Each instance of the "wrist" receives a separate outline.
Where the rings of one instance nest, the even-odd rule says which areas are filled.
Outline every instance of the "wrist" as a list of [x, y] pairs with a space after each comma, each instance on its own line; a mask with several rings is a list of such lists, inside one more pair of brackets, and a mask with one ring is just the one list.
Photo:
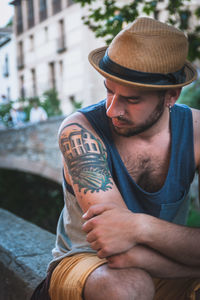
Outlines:
[[136, 237], [138, 245], [139, 244], [147, 245], [149, 244], [152, 237], [152, 225], [153, 217], [149, 215], [140, 213], [142, 214], [135, 214], [135, 215], [137, 218], [137, 237]]

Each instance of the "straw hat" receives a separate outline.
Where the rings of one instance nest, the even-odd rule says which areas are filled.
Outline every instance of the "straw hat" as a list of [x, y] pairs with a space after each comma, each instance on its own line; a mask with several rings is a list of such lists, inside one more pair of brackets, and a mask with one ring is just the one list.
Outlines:
[[103, 47], [93, 50], [89, 55], [89, 60], [93, 67], [106, 78], [110, 79], [118, 83], [130, 86], [158, 89], [176, 88], [184, 86], [196, 79], [197, 73], [195, 69], [190, 62], [186, 60], [188, 51], [188, 42], [186, 37], [183, 32], [169, 25], [150, 18], [139, 18], [123, 30], [114, 38], [109, 47]]

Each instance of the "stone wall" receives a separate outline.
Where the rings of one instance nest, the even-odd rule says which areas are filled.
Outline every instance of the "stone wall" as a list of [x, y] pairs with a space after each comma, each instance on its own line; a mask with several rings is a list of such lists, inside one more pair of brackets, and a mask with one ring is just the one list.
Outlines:
[[22, 128], [17, 128], [2, 130], [0, 132], [0, 168], [5, 168], [18, 170], [33, 173], [42, 176], [60, 183], [61, 181], [61, 157], [58, 144], [58, 130], [61, 123], [64, 118], [63, 116], [61, 117], [57, 117], [49, 118], [47, 121], [36, 124], [29, 124]]
[[55, 236], [47, 231], [42, 229], [35, 225], [24, 220], [5, 210], [0, 209], [0, 300], [28, 300], [36, 286], [39, 284], [46, 274], [46, 269], [48, 264], [52, 258], [51, 251], [55, 243]]

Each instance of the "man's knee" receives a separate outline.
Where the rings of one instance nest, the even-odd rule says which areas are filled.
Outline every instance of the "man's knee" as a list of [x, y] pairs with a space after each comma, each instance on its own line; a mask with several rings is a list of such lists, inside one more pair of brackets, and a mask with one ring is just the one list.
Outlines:
[[103, 265], [91, 273], [86, 282], [84, 292], [84, 299], [87, 300], [95, 299], [98, 300], [105, 299], [113, 300], [111, 299], [120, 300], [152, 300], [154, 295], [154, 286], [153, 282], [151, 278], [145, 271], [138, 269], [131, 268], [129, 269], [111, 269], [106, 266], [108, 265]]

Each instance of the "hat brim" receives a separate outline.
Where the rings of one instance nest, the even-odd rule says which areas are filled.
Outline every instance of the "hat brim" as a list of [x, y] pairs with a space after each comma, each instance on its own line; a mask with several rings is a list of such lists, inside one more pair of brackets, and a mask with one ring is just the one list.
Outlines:
[[189, 84], [194, 81], [197, 77], [197, 72], [196, 70], [189, 61], [186, 61], [184, 66], [184, 70], [186, 77], [185, 76], [185, 81], [182, 83], [170, 85], [159, 85], [136, 82], [125, 80], [121, 78], [108, 73], [103, 70], [99, 67], [99, 64], [105, 53], [108, 47], [107, 46], [99, 48], [98, 48], [94, 50], [90, 53], [88, 57], [89, 61], [94, 68], [104, 77], [114, 81], [120, 84], [128, 85], [129, 86], [145, 88], [152, 89], [160, 89], [179, 88]]

